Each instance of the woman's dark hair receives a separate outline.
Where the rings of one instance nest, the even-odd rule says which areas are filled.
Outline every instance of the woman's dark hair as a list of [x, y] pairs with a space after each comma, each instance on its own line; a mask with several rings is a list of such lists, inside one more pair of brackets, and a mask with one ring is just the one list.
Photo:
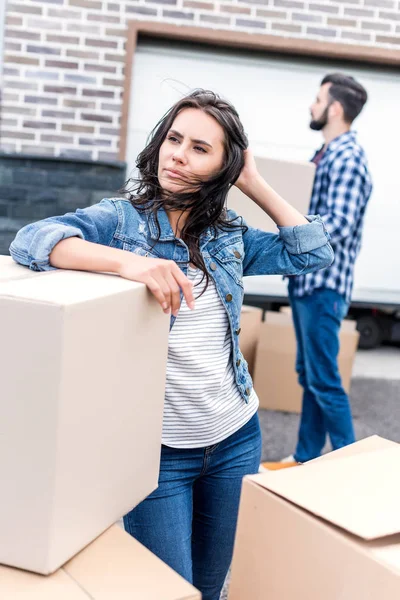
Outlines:
[[334, 73], [326, 75], [320, 84], [322, 85], [330, 83], [329, 94], [332, 99], [338, 101], [342, 106], [344, 113], [344, 118], [347, 123], [351, 124], [360, 113], [366, 102], [368, 97], [367, 92], [363, 86], [352, 77], [339, 73]]
[[[209, 276], [199, 248], [199, 237], [208, 227], [215, 234], [217, 228], [229, 229], [245, 227], [237, 223], [233, 223], [228, 219], [225, 208], [226, 199], [230, 188], [238, 178], [244, 165], [244, 151], [249, 144], [238, 114], [235, 108], [212, 91], [197, 89], [177, 102], [163, 117], [151, 132], [147, 145], [137, 158], [136, 165], [139, 174], [137, 178], [128, 180], [123, 191], [136, 209], [154, 213], [159, 235], [161, 234], [157, 213], [161, 207], [167, 210], [189, 211], [186, 221], [179, 235], [188, 247], [191, 262], [204, 273], [208, 285]], [[205, 181], [198, 181], [190, 187], [192, 191], [184, 191], [177, 193], [165, 192], [161, 187], [158, 178], [159, 151], [177, 115], [183, 110], [188, 108], [200, 110], [211, 116], [220, 124], [224, 131], [224, 161], [221, 170], [214, 176]]]

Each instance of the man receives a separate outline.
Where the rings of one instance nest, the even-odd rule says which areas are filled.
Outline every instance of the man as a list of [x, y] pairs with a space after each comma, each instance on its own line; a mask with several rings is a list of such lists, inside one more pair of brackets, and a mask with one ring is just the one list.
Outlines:
[[297, 354], [296, 369], [303, 392], [303, 402], [298, 441], [294, 454], [277, 463], [263, 463], [266, 468], [285, 468], [318, 457], [323, 449], [328, 433], [333, 449], [338, 449], [355, 441], [353, 425], [349, 399], [343, 388], [338, 368], [339, 334], [342, 319], [346, 316], [351, 298], [354, 266], [361, 244], [361, 236], [365, 211], [372, 187], [365, 154], [350, 126], [359, 114], [367, 100], [367, 91], [352, 77], [337, 73], [324, 76], [316, 99], [311, 107], [311, 129], [322, 132], [324, 143], [312, 159], [317, 166], [309, 214], [320, 214], [324, 221], [335, 255], [334, 265], [315, 273], [290, 278], [289, 291], [297, 342]]

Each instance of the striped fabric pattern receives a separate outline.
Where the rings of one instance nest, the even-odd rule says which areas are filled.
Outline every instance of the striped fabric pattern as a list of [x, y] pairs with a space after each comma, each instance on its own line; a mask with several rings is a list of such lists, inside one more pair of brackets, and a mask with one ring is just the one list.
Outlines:
[[189, 267], [187, 276], [195, 285], [196, 306], [194, 312], [188, 308], [184, 299], [174, 325], [170, 331], [169, 342], [162, 444], [178, 448], [196, 448], [214, 445], [236, 432], [254, 415], [258, 407], [258, 398], [253, 388], [247, 405], [240, 395], [235, 382], [231, 351], [232, 343], [228, 317], [212, 278], [205, 292], [200, 296], [205, 284], [202, 280], [203, 274], [200, 270]]
[[330, 267], [308, 274], [294, 277], [294, 295], [300, 297], [310, 293], [319, 288], [327, 288], [335, 290], [350, 302], [353, 285], [353, 275], [355, 262], [361, 247], [362, 230], [366, 207], [372, 191], [372, 184], [364, 151], [357, 142], [355, 133], [351, 130], [341, 135], [329, 144], [317, 167], [309, 213], [321, 216], [331, 237], [330, 242], [335, 254], [334, 262]]

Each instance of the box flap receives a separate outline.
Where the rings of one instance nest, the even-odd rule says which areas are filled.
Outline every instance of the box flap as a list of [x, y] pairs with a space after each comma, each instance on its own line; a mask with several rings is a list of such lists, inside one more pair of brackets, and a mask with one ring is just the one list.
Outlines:
[[89, 600], [91, 597], [85, 592], [65, 573], [61, 569], [51, 575], [45, 576], [14, 568], [0, 565], [0, 599], [5, 600]]
[[308, 466], [313, 464], [318, 461], [319, 462], [323, 461], [336, 460], [363, 453], [376, 451], [399, 447], [398, 443], [381, 437], [377, 435], [373, 435], [339, 449], [323, 455], [311, 461], [307, 462], [304, 466]]
[[201, 594], [195, 588], [136, 540], [118, 526], [114, 525], [72, 559], [63, 566], [63, 570], [92, 598], [96, 600], [107, 600], [111, 599], [130, 600], [134, 597], [143, 600], [201, 600]]
[[320, 460], [299, 467], [266, 473], [255, 477], [258, 484], [316, 515], [366, 540], [375, 539], [400, 532], [400, 479], [398, 475], [400, 466], [400, 445], [391, 448], [363, 452], [337, 460]]

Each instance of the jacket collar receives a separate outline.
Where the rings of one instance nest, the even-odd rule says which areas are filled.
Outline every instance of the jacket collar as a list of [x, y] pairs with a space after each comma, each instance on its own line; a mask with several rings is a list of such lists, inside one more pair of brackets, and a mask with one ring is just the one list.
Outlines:
[[356, 132], [352, 130], [350, 130], [333, 139], [328, 145], [325, 152], [329, 152], [337, 150], [339, 147], [351, 141], [356, 143]]
[[[160, 227], [160, 236], [158, 236], [158, 230], [154, 213], [150, 212], [149, 215], [149, 224], [150, 236], [152, 240], [167, 241], [172, 241], [176, 239], [168, 218], [166, 211], [162, 208], [160, 208], [157, 213], [158, 220]], [[216, 239], [226, 234], [226, 232], [217, 230], [216, 235], [213, 235], [211, 228], [207, 228], [207, 230], [200, 235], [200, 247], [202, 247], [213, 238]]]

